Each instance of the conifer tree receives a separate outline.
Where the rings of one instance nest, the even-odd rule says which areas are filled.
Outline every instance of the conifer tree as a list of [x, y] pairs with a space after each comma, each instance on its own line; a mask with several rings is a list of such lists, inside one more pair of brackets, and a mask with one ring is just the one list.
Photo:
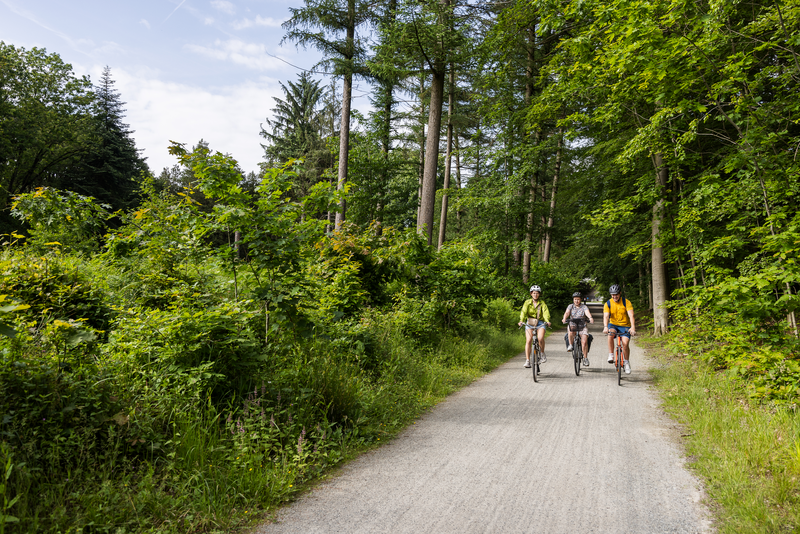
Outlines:
[[272, 110], [273, 118], [266, 121], [271, 130], [262, 129], [261, 134], [270, 144], [264, 145], [266, 162], [271, 165], [280, 165], [292, 159], [304, 159], [304, 165], [298, 172], [297, 190], [301, 196], [307, 194], [309, 188], [319, 180], [324, 170], [332, 165], [330, 152], [327, 148], [323, 137], [330, 128], [324, 124], [324, 116], [320, 109], [325, 92], [319, 81], [311, 79], [307, 72], [303, 72], [299, 77], [297, 82], [290, 82], [286, 85], [280, 84], [286, 99], [274, 97], [276, 105]]
[[125, 111], [120, 93], [114, 88], [115, 82], [111, 76], [110, 68], [106, 66], [103, 71], [99, 85], [94, 87], [95, 103], [93, 112], [94, 144], [82, 160], [80, 164], [60, 177], [58, 187], [75, 191], [85, 195], [94, 197], [116, 209], [132, 206], [136, 201], [135, 196], [139, 176], [148, 170], [145, 160], [136, 148], [129, 125], [123, 122]]
[[[350, 116], [353, 76], [366, 74], [363, 64], [366, 52], [362, 40], [356, 37], [356, 29], [371, 19], [371, 6], [363, 0], [305, 0], [305, 8], [291, 8], [292, 17], [282, 25], [288, 32], [284, 38], [305, 47], [309, 45], [323, 53], [325, 57], [318, 65], [334, 68], [332, 73], [343, 78], [339, 159], [337, 189], [343, 189], [347, 178], [347, 167], [349, 151]], [[338, 230], [344, 220], [346, 212], [346, 203], [342, 200], [336, 215], [335, 225]]]

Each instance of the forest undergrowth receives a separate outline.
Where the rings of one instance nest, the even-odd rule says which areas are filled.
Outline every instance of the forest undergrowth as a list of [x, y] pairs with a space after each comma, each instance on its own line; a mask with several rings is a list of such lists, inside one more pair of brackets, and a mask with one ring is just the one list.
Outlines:
[[[767, 348], [756, 343], [750, 345], [752, 330], [741, 324], [719, 321], [683, 322], [665, 339], [643, 339], [648, 349], [662, 365], [652, 371], [666, 411], [685, 427], [682, 437], [690, 468], [703, 480], [716, 530], [722, 533], [752, 532], [757, 533], [796, 532], [800, 529], [800, 412], [798, 402], [796, 373], [791, 385], [785, 378], [793, 376], [786, 368], [798, 363], [789, 346]], [[781, 353], [783, 365], [771, 365], [761, 354], [769, 352]]]
[[[27, 224], [25, 232], [6, 235], [0, 256], [0, 415], [0, 532], [230, 532], [269, 512], [346, 459], [393, 436], [424, 410], [518, 352], [517, 311], [528, 289], [495, 274], [491, 259], [471, 240], [454, 241], [438, 250], [412, 229], [344, 226], [332, 233], [319, 213], [337, 200], [329, 188], [319, 187], [299, 201], [292, 196], [291, 169], [269, 170], [254, 193], [243, 193], [235, 161], [202, 148], [190, 153], [176, 151], [199, 178], [195, 189], [163, 190], [145, 183], [142, 202], [134, 211], [110, 214], [92, 198], [44, 188], [16, 198], [13, 212]], [[541, 263], [534, 272], [553, 305], [566, 304], [578, 282]]]

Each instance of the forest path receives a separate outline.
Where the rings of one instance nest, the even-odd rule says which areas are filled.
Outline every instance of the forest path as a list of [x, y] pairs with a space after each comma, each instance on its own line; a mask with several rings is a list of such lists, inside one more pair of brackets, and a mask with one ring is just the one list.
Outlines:
[[709, 514], [701, 503], [702, 487], [686, 469], [677, 443], [677, 425], [662, 412], [648, 370], [653, 364], [642, 349], [632, 343], [632, 374], [623, 376], [623, 385], [618, 387], [614, 366], [606, 363], [607, 351], [602, 330], [602, 312], [595, 313], [594, 342], [590, 355], [591, 365], [575, 377], [571, 355], [565, 351], [562, 327], [547, 339], [548, 361], [542, 365], [541, 381], [534, 384], [530, 370], [522, 367], [525, 356], [521, 354], [440, 404], [390, 442], [344, 466], [337, 474], [279, 512], [276, 522], [257, 527], [253, 533], [540, 533], [683, 533], [710, 532]]

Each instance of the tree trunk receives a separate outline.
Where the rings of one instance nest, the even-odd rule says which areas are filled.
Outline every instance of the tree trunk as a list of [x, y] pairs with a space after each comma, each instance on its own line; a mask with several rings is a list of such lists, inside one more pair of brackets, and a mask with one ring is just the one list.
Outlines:
[[431, 94], [429, 107], [428, 132], [425, 147], [425, 159], [420, 207], [417, 225], [417, 232], [426, 234], [429, 246], [432, 242], [435, 206], [436, 185], [441, 127], [441, 122], [445, 76], [445, 69], [440, 57], [432, 68], [432, 75]]
[[[462, 189], [460, 154], [458, 134], [454, 132], [455, 157], [456, 165], [456, 189]], [[461, 209], [460, 203], [456, 203], [456, 231], [457, 235], [461, 235], [461, 224], [463, 213]]]
[[441, 249], [445, 239], [447, 221], [448, 199], [448, 190], [450, 183], [452, 152], [453, 128], [452, 119], [453, 115], [455, 74], [454, 73], [454, 65], [451, 61], [450, 67], [449, 80], [448, 111], [446, 149], [444, 184], [444, 192], [442, 198], [438, 243], [437, 249]]
[[[339, 160], [338, 171], [337, 190], [341, 192], [344, 188], [347, 178], [348, 169], [349, 147], [350, 120], [352, 93], [352, 72], [348, 72], [343, 78], [342, 114], [341, 115]], [[350, 19], [347, 30], [347, 37], [348, 43], [353, 43], [355, 34], [354, 7], [354, 2], [351, 0], [349, 2], [348, 18]], [[346, 213], [346, 201], [342, 197], [335, 219], [335, 230], [339, 230], [345, 219]]]
[[241, 246], [240, 248], [241, 240], [241, 231], [237, 229], [234, 233], [234, 241], [235, 257], [240, 260], [242, 256], [241, 253]]
[[420, 107], [420, 114], [419, 119], [421, 132], [420, 130], [419, 144], [420, 146], [419, 153], [418, 182], [417, 211], [417, 220], [419, 220], [422, 195], [422, 187], [424, 174], [425, 154], [426, 127], [425, 118], [425, 85], [424, 64], [420, 69], [419, 89]]
[[659, 242], [660, 227], [664, 219], [664, 211], [663, 188], [668, 183], [669, 171], [663, 161], [662, 155], [659, 153], [654, 155], [654, 164], [656, 168], [656, 184], [659, 194], [659, 198], [653, 208], [652, 233], [652, 271], [653, 293], [654, 335], [659, 336], [667, 333], [669, 319], [666, 304], [668, 297], [668, 284], [662, 246]]
[[558, 136], [556, 158], [553, 182], [551, 193], [551, 198], [548, 218], [547, 222], [543, 262], [549, 264], [552, 235], [551, 235], [554, 219], [554, 214], [556, 203], [556, 196], [562, 158], [563, 133], [563, 129], [559, 127]]
[[[537, 183], [537, 171], [532, 171], [529, 177], [530, 186], [529, 195], [529, 204], [528, 211], [525, 223], [525, 242], [522, 260], [522, 274], [523, 282], [527, 284], [529, 281], [533, 238], [534, 214], [536, 201]], [[529, 106], [531, 102], [534, 88], [535, 54], [536, 39], [535, 26], [532, 24], [528, 29], [528, 36], [525, 97], [525, 105]], [[534, 134], [534, 145], [538, 147], [540, 134], [538, 128]]]

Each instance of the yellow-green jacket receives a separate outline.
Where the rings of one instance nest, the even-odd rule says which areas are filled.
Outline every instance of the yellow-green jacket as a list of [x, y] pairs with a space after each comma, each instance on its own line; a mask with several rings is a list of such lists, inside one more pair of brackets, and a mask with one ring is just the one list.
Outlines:
[[528, 317], [534, 317], [540, 320], [550, 323], [550, 314], [549, 309], [546, 304], [542, 299], [539, 299], [538, 304], [534, 306], [533, 299], [527, 299], [523, 305], [520, 315], [520, 322], [527, 322]]

